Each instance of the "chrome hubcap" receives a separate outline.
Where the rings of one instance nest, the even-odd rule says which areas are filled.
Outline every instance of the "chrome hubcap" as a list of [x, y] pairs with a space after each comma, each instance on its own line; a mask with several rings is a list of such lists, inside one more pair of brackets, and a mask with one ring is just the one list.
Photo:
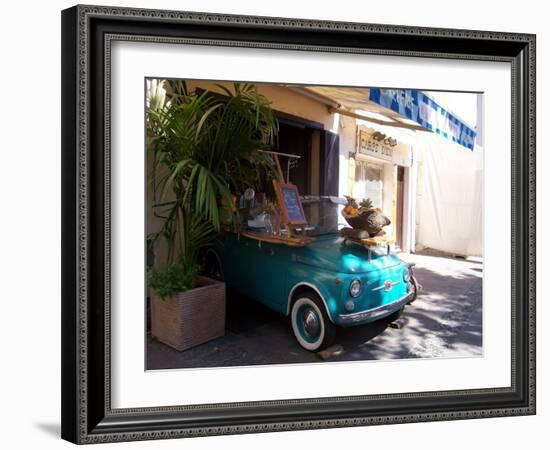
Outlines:
[[303, 327], [307, 334], [311, 336], [318, 336], [320, 331], [320, 324], [319, 319], [313, 310], [306, 310], [302, 315], [302, 321]]

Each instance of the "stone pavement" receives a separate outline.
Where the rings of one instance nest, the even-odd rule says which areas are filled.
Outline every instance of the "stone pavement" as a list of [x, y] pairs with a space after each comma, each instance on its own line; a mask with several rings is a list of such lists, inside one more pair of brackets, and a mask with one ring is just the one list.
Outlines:
[[414, 270], [416, 277], [423, 288], [415, 302], [407, 307], [399, 320], [392, 325], [385, 320], [362, 326], [338, 330], [335, 343], [327, 352], [316, 354], [302, 349], [294, 338], [288, 319], [275, 313], [252, 301], [235, 295], [229, 295], [227, 311], [227, 328], [225, 336], [188, 350], [179, 352], [147, 336], [147, 369], [243, 366], [263, 364], [306, 363], [329, 361], [344, 361], [381, 359], [470, 357], [482, 355], [482, 263], [462, 259], [422, 254], [401, 254], [401, 259], [416, 263]]

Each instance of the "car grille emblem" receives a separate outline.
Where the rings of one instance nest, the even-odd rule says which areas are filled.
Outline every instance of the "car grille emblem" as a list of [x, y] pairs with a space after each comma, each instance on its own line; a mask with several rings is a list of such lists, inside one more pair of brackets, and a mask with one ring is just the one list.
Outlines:
[[391, 280], [388, 280], [384, 282], [384, 290], [387, 291], [391, 290], [393, 286], [393, 284]]

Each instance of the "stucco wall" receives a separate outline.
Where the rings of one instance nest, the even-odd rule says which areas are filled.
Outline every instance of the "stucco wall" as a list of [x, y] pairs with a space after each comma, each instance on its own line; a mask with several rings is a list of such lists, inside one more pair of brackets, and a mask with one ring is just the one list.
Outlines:
[[356, 120], [346, 116], [338, 115], [338, 128], [331, 131], [336, 132], [340, 135], [340, 142], [339, 181], [339, 196], [347, 195], [349, 191], [349, 187], [348, 184], [349, 180], [348, 176], [349, 172], [349, 153], [354, 153], [356, 149], [356, 141], [357, 129]]
[[[256, 84], [260, 93], [270, 100], [272, 108], [275, 110], [317, 122], [322, 123], [326, 130], [332, 129], [333, 123], [333, 115], [328, 112], [327, 106], [304, 95], [302, 95], [291, 89], [281, 86], [265, 84]], [[228, 82], [206, 82], [198, 80], [187, 81], [188, 89], [194, 89], [198, 87], [223, 94], [223, 90], [217, 85], [222, 85], [232, 90], [232, 83]]]

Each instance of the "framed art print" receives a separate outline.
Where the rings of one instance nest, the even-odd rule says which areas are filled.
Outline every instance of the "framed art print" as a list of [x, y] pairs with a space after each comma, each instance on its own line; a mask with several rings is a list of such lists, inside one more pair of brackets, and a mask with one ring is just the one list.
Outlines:
[[535, 414], [535, 35], [523, 34], [78, 5], [62, 12], [62, 437], [76, 444]]

